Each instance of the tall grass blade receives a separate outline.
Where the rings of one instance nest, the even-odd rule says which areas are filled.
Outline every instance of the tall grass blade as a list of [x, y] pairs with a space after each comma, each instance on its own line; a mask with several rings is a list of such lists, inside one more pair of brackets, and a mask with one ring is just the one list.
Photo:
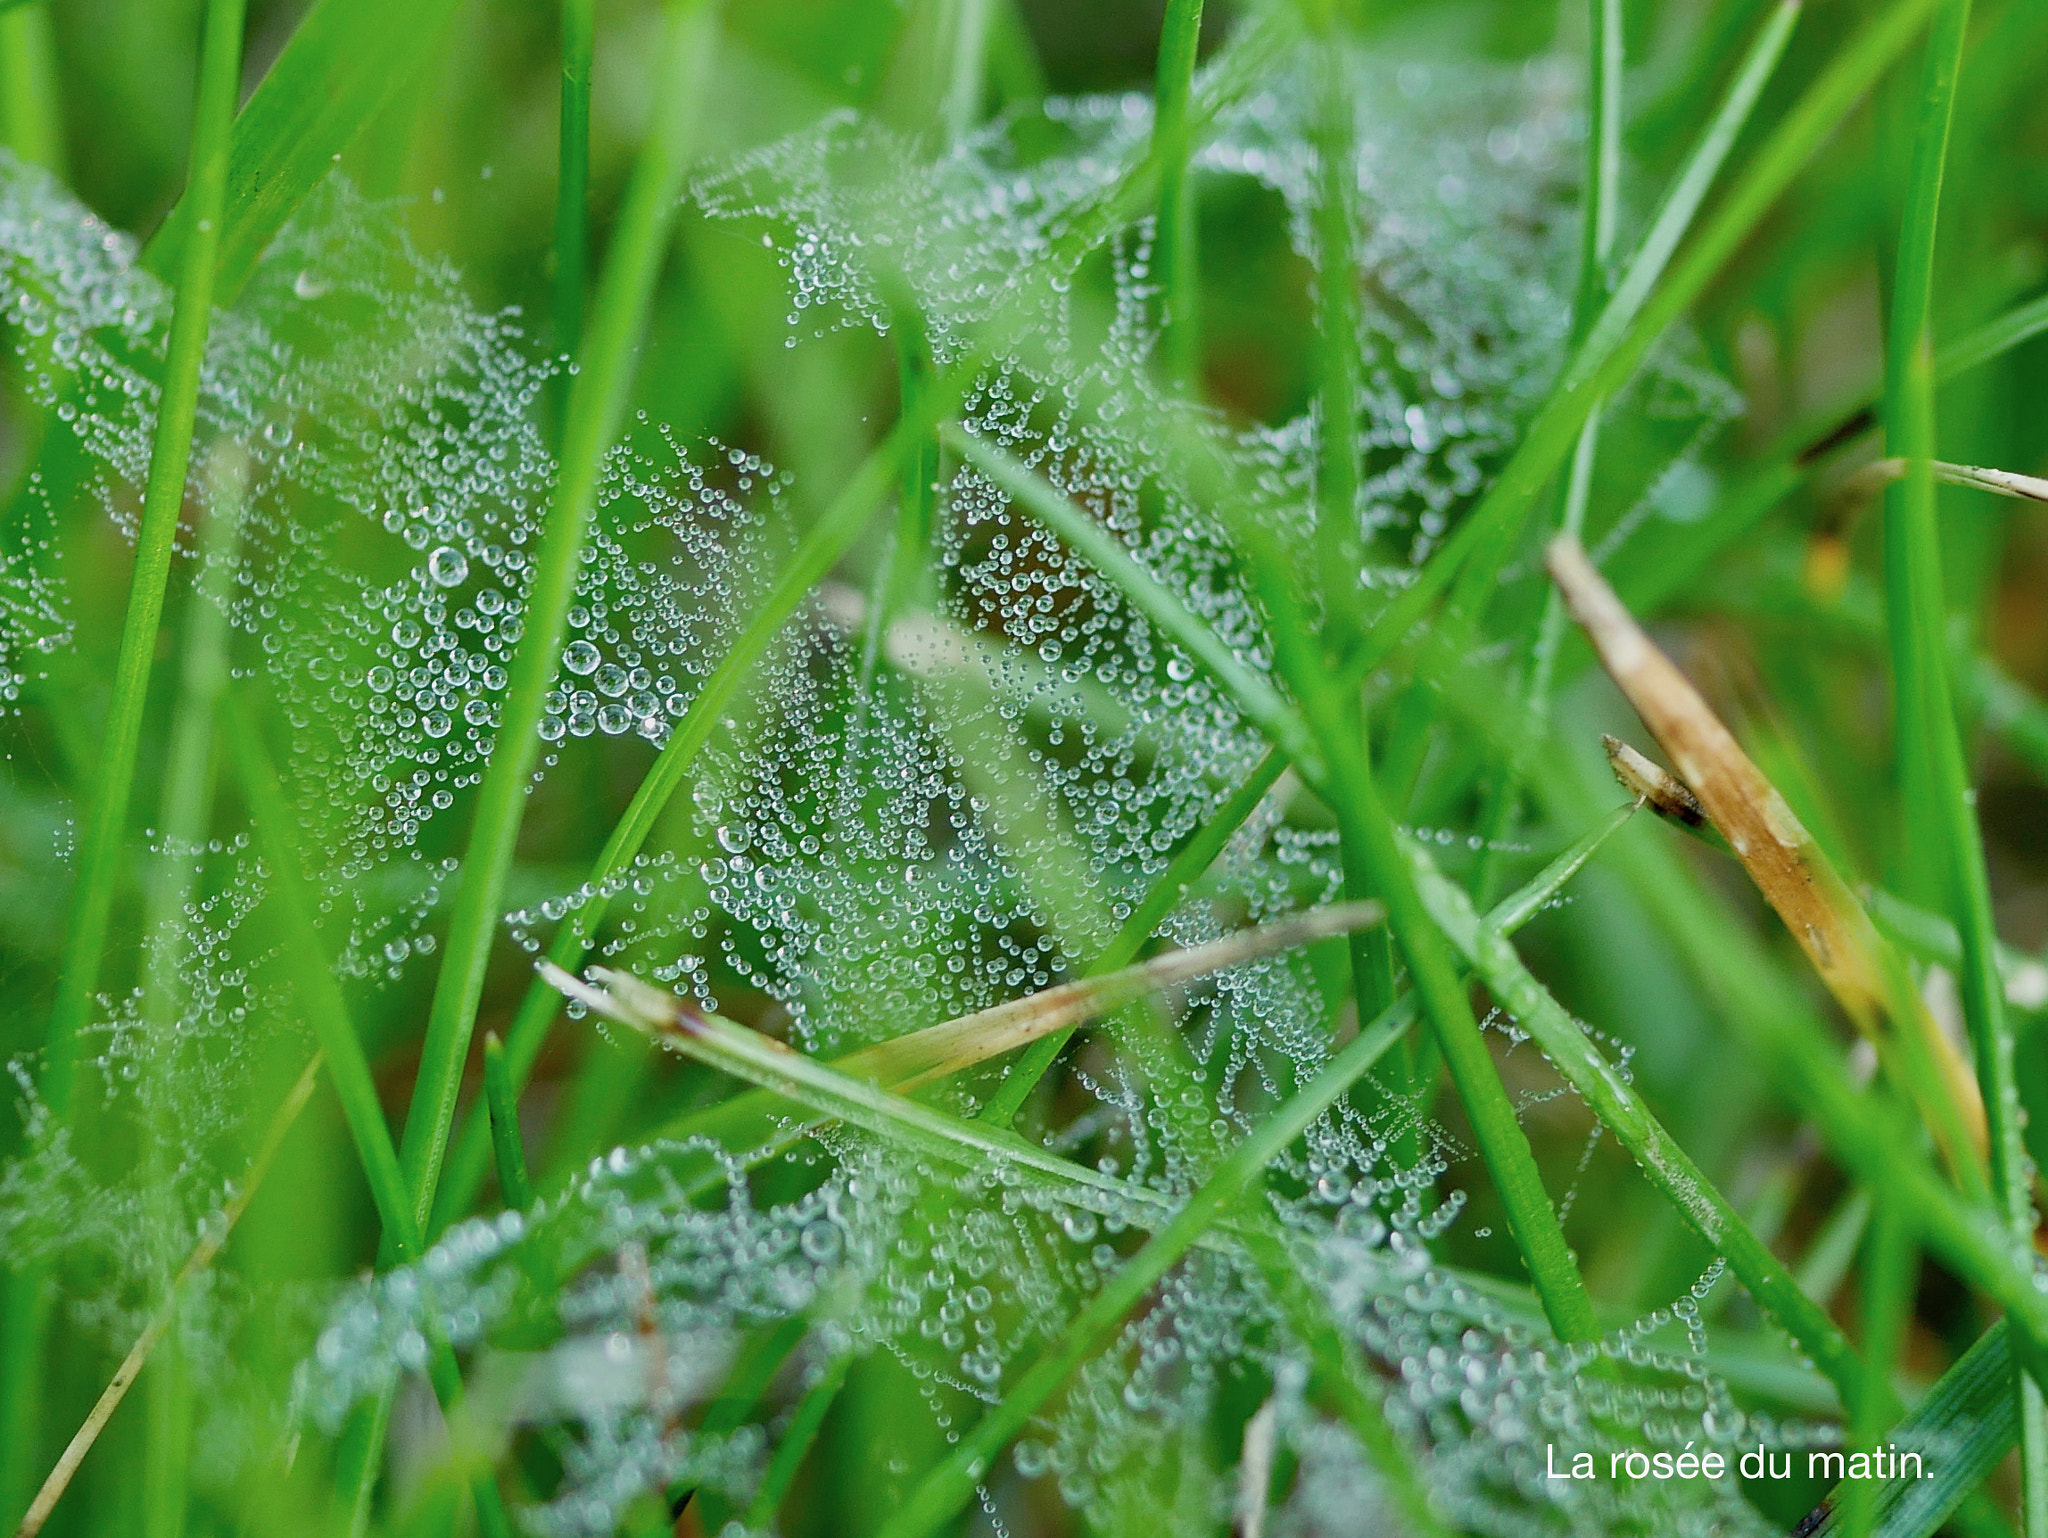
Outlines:
[[574, 357], [581, 352], [589, 247], [589, 206], [591, 78], [596, 0], [562, 0], [560, 41], [561, 57], [557, 191], [554, 244], [555, 269], [553, 295], [554, 344], [558, 352]]
[[714, 52], [717, 8], [706, 0], [679, 0], [672, 7], [655, 72], [657, 112], [632, 174], [617, 231], [606, 260], [579, 374], [570, 394], [557, 486], [536, 557], [521, 639], [492, 755], [478, 798], [401, 1148], [417, 1228], [429, 1223], [505, 884], [539, 747], [538, 732], [546, 693], [553, 684], [596, 497], [602, 463], [623, 413], [635, 363], [636, 345], [667, 250]]
[[[192, 446], [201, 372], [213, 308], [214, 271], [242, 41], [243, 0], [208, 0], [204, 18], [187, 197], [206, 217], [178, 270], [162, 394], [159, 398], [127, 604], [105, 724], [82, 810], [82, 830], [39, 1091], [56, 1125], [70, 1117], [78, 1037], [89, 1021], [100, 980], [110, 920], [121, 878], [127, 821], [140, 747], [143, 718]], [[0, 1518], [12, 1515], [25, 1491], [34, 1438], [44, 1304], [39, 1276], [11, 1268], [0, 1351]]]
[[[2022, 1106], [2018, 1095], [1983, 845], [1954, 707], [1941, 543], [1932, 466], [1935, 437], [1930, 313], [1943, 178], [1970, 13], [1969, 0], [1943, 0], [1928, 45], [1894, 282], [1886, 360], [1884, 415], [1888, 453], [1907, 461], [1907, 476], [1887, 494], [1884, 559], [1894, 692], [1895, 737], [1905, 801], [1902, 829], [1908, 872], [1938, 873], [1963, 944], [1963, 964], [1957, 979], [1973, 1047], [1987, 1125], [1992, 1193], [2016, 1243], [2031, 1247], [2036, 1224]], [[2041, 1385], [2022, 1375], [2013, 1384], [2019, 1403], [2023, 1530], [2027, 1538], [2048, 1538], [2048, 1406]]]
[[1186, 387], [1198, 381], [1201, 358], [1200, 327], [1200, 282], [1195, 204], [1189, 174], [1190, 143], [1188, 108], [1197, 59], [1203, 12], [1203, 0], [1166, 0], [1156, 66], [1152, 157], [1158, 165], [1159, 195], [1155, 250], [1164, 303], [1162, 343], [1167, 376]]

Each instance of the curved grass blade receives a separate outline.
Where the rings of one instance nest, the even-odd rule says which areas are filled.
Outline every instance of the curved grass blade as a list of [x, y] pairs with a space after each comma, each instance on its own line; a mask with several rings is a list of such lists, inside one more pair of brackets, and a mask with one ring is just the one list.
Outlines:
[[658, 110], [631, 176], [617, 232], [606, 261], [580, 371], [571, 390], [556, 492], [540, 541], [525, 619], [493, 753], [479, 793], [401, 1148], [417, 1229], [429, 1224], [503, 892], [538, 751], [544, 697], [554, 679], [595, 503], [601, 466], [625, 408], [641, 331], [667, 249], [715, 46], [717, 8], [707, 0], [680, 0], [672, 8], [655, 73]]
[[[2016, 1243], [2031, 1247], [2036, 1225], [2032, 1202], [2032, 1170], [2017, 1084], [1982, 837], [1955, 711], [1942, 554], [1932, 465], [1935, 437], [1931, 309], [1942, 184], [1970, 13], [1969, 0], [1942, 0], [1928, 45], [1891, 302], [1883, 408], [1887, 453], [1907, 460], [1907, 476], [1888, 493], [1884, 528], [1884, 563], [1907, 869], [1940, 879], [1927, 885], [1947, 894], [1964, 952], [1957, 980], [1981, 1086], [1993, 1196]], [[2048, 1400], [2033, 1379], [2019, 1375], [2012, 1386], [2019, 1398], [2022, 1528], [2027, 1538], [2048, 1538]]]
[[321, 0], [301, 23], [233, 123], [222, 204], [204, 205], [188, 190], [144, 249], [142, 262], [158, 273], [182, 271], [194, 236], [212, 249], [220, 301], [233, 302], [262, 254], [309, 193], [332, 173], [335, 162], [379, 112], [421, 74], [457, 10], [457, 0]]

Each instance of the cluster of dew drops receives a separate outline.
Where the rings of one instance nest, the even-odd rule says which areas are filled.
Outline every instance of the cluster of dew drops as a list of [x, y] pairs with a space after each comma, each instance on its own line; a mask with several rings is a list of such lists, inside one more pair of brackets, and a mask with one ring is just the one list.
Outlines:
[[[1082, 966], [1263, 751], [1256, 734], [1167, 639], [969, 469], [943, 479], [933, 589], [916, 612], [878, 613], [871, 595], [827, 590], [801, 612], [703, 752], [674, 846], [510, 916], [522, 945], [590, 901], [616, 905], [600, 954], [717, 1003], [719, 977], [771, 999], [805, 1049], [836, 1051], [1043, 987]], [[538, 1531], [600, 1533], [638, 1489], [685, 1475], [742, 1490], [758, 1472], [774, 1422], [714, 1445], [679, 1433], [646, 1374], [647, 1341], [730, 1345], [775, 1320], [810, 1320], [794, 1393], [843, 1352], [893, 1355], [952, 1440], [1203, 1172], [1202, 1155], [1327, 1059], [1321, 996], [1298, 959], [1275, 958], [1190, 996], [1188, 1036], [1225, 1086], [1211, 1125], [1119, 1058], [1076, 1073], [1093, 1106], [1046, 1133], [1049, 1148], [1095, 1157], [1094, 1187], [1052, 1190], [1012, 1168], [949, 1169], [840, 1132], [803, 1146], [814, 1183], [803, 1197], [757, 1207], [730, 1152], [682, 1138], [608, 1156], [535, 1212], [460, 1224], [420, 1265], [350, 1288], [327, 1320], [299, 1394], [323, 1424], [419, 1361], [431, 1335], [487, 1353], [493, 1327], [522, 1313], [523, 1246], [543, 1241], [589, 1265], [548, 1307], [561, 1334], [533, 1389], [576, 1432], [565, 1489], [531, 1516]], [[282, 236], [209, 356], [203, 419], [249, 445], [246, 528], [234, 560], [232, 618], [294, 732], [284, 767], [295, 798], [328, 809], [315, 868], [362, 975], [396, 975], [453, 872], [419, 852], [424, 833], [479, 777], [495, 746], [552, 468], [535, 406], [557, 366], [338, 183]], [[1360, 526], [1396, 529], [1422, 559], [1555, 363], [1572, 111], [1552, 71], [1484, 80], [1465, 67], [1365, 83], [1361, 247], [1400, 304], [1378, 318], [1358, 433], [1369, 470]], [[1462, 1199], [1425, 1200], [1446, 1170], [1446, 1143], [1399, 1167], [1386, 1128], [1340, 1106], [1284, 1165], [1310, 1195], [1273, 1208], [1333, 1317], [1389, 1374], [1388, 1417], [1418, 1447], [1446, 1505], [1488, 1532], [1558, 1531], [1558, 1495], [1524, 1477], [1535, 1427], [1566, 1424], [1726, 1441], [1746, 1425], [1709, 1372], [1697, 1300], [1677, 1307], [1685, 1344], [1610, 1343], [1671, 1385], [1625, 1401], [1431, 1260]], [[708, 216], [759, 225], [792, 279], [792, 334], [891, 323], [864, 251], [887, 250], [919, 296], [925, 333], [944, 363], [1144, 144], [1150, 109], [1136, 96], [1048, 103], [1068, 147], [1022, 167], [999, 122], [934, 160], [845, 115], [700, 177], [692, 194]], [[743, 448], [690, 444], [641, 419], [605, 463], [598, 518], [541, 729], [546, 753], [593, 734], [664, 744], [773, 569], [786, 475]], [[1290, 1533], [1330, 1530], [1319, 1512], [1385, 1507], [1371, 1459], [1304, 1396], [1303, 1348], [1263, 1279], [1227, 1247], [1196, 1252], [1019, 1443], [1006, 1468], [1100, 1517], [1179, 1459], [1224, 1393], [1248, 1378], [1271, 1385], [1281, 1432], [1307, 1472], [1278, 1519]], [[1115, 237], [1113, 324], [1099, 344], [1074, 336], [1068, 273], [1049, 273], [1033, 310], [1054, 365], [1002, 360], [969, 391], [963, 419], [1086, 505], [1253, 667], [1266, 666], [1254, 607], [1233, 578], [1228, 547], [1143, 425], [1168, 403], [1149, 381], [1158, 300], [1144, 227]], [[146, 466], [152, 390], [101, 338], [160, 336], [168, 305], [127, 244], [34, 173], [11, 167], [0, 191], [0, 310], [62, 363], [31, 387], [66, 407], [118, 523]], [[1291, 827], [1264, 807], [1164, 931], [1183, 945], [1329, 897], [1339, 882], [1328, 839]], [[1201, 165], [1278, 193], [1296, 250], [1312, 262], [1315, 176], [1297, 81], [1286, 72], [1225, 112]], [[32, 530], [0, 576], [0, 694], [65, 634], [62, 563]], [[1279, 517], [1301, 517], [1324, 423], [1203, 425]], [[1671, 1531], [1744, 1531], [1741, 1505], [1723, 1490], [1672, 1514]], [[658, 1382], [682, 1385], [708, 1369], [677, 1346]], [[1228, 1511], [1232, 1470], [1201, 1471], [1216, 1509]]]

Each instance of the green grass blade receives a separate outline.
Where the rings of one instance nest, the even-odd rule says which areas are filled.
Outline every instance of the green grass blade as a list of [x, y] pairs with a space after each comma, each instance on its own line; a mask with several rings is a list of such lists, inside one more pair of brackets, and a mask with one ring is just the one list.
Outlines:
[[[229, 679], [229, 590], [246, 507], [247, 457], [238, 447], [215, 449], [208, 464], [209, 511], [199, 537], [200, 574], [187, 608], [179, 698], [172, 728], [157, 822], [164, 849], [150, 885], [144, 929], [146, 952], [144, 1017], [150, 1026], [154, 1071], [166, 1073], [184, 990], [180, 980], [189, 955], [185, 913], [198, 875], [191, 852], [204, 840], [213, 801], [215, 728], [219, 701]], [[186, 1466], [189, 1455], [190, 1403], [175, 1336], [146, 1385], [148, 1412], [144, 1452], [145, 1538], [180, 1538], [184, 1528]], [[160, 1095], [148, 1136], [145, 1164], [151, 1188], [165, 1191], [181, 1108]], [[158, 1263], [166, 1281], [165, 1308], [176, 1305], [175, 1256], [160, 1252]]]
[[1798, 989], [1762, 946], [1699, 888], [1697, 878], [1660, 844], [1645, 840], [1621, 846], [1621, 866], [1638, 905], [1670, 940], [1701, 990], [1746, 1049], [1769, 1066], [1774, 1090], [1811, 1117], [1828, 1146], [1855, 1178], [1900, 1200], [1923, 1244], [2004, 1307], [2032, 1343], [2048, 1345], [2048, 1297], [2035, 1289], [2030, 1256], [2014, 1247], [2002, 1217], [1984, 1205], [1964, 1201], [1933, 1169], [1922, 1152], [1922, 1131], [1889, 1102], [1863, 1093], [1849, 1081], [1838, 1049], [1819, 1022], [1800, 1005]]
[[1752, 46], [1608, 301], [1502, 472], [1481, 501], [1402, 593], [1376, 618], [1362, 646], [1346, 661], [1345, 679], [1362, 679], [1383, 664], [1430, 605], [1457, 578], [1465, 589], [1458, 610], [1469, 614], [1499, 568], [1530, 505], [1563, 461], [1595, 406], [1628, 378], [1658, 337], [1697, 298], [1821, 141], [1906, 46], [1932, 0], [1896, 0], [1813, 84], [1763, 146], [1747, 173], [1661, 289], [1656, 286], [1768, 80], [1800, 15], [1800, 0], [1780, 0]]
[[[1980, 1336], [1891, 1431], [1888, 1439], [1904, 1449], [1941, 1448], [1942, 1454], [1926, 1460], [1922, 1473], [1876, 1483], [1874, 1538], [1930, 1538], [1997, 1465], [2018, 1438], [2018, 1401], [2012, 1390], [2014, 1369], [2009, 1328], [2002, 1320]], [[1828, 1515], [1814, 1533], [1814, 1538], [1842, 1538], [1844, 1485], [1837, 1487]]]
[[241, 57], [242, 0], [208, 0], [188, 197], [214, 218], [191, 247], [179, 273], [162, 396], [158, 406], [130, 590], [106, 724], [87, 804], [56, 999], [52, 1010], [43, 1098], [59, 1119], [68, 1114], [75, 1070], [74, 1043], [90, 1012], [101, 969], [139, 751], [142, 721], [189, 465], [202, 365], [212, 312], [214, 257], [227, 163], [227, 135]]
[[1316, 102], [1315, 137], [1318, 179], [1315, 219], [1318, 336], [1315, 349], [1317, 390], [1316, 537], [1325, 649], [1339, 656], [1348, 650], [1357, 632], [1363, 565], [1358, 506], [1359, 480], [1358, 437], [1360, 342], [1355, 246], [1358, 182], [1356, 131], [1347, 30], [1334, 3], [1317, 4], [1314, 55]]
[[234, 122], [224, 204], [209, 217], [188, 190], [144, 249], [144, 263], [161, 274], [182, 270], [186, 247], [195, 235], [216, 248], [219, 299], [231, 304], [253, 271], [260, 256], [309, 193], [329, 176], [337, 159], [389, 102], [421, 75], [457, 9], [456, 0], [322, 0], [302, 22]]
[[0, 12], [0, 141], [22, 161], [63, 174], [66, 160], [51, 16], [47, 0], [20, 0]]
[[1801, 1349], [1852, 1404], [1862, 1382], [1861, 1366], [1839, 1327], [1801, 1289], [1768, 1247], [1752, 1233], [1736, 1207], [1705, 1177], [1632, 1087], [1609, 1064], [1572, 1017], [1528, 970], [1505, 935], [1475, 914], [1462, 888], [1442, 875], [1419, 845], [1405, 846], [1423, 902], [1499, 1003], [1509, 1011], [1684, 1220], [1729, 1266], [1761, 1307], [1785, 1328]]
[[1315, 786], [1336, 815], [1343, 837], [1358, 853], [1369, 881], [1389, 912], [1390, 924], [1485, 1162], [1505, 1209], [1508, 1225], [1560, 1340], [1597, 1340], [1601, 1330], [1527, 1140], [1492, 1060], [1451, 957], [1450, 945], [1419, 897], [1367, 756], [1366, 735], [1307, 645], [1284, 567], [1254, 534], [1253, 575], [1274, 624], [1278, 665], [1302, 698], [1330, 765], [1329, 777]]
[[555, 268], [553, 293], [555, 350], [574, 358], [581, 350], [589, 245], [589, 206], [591, 78], [596, 0], [563, 0], [561, 11], [561, 62], [557, 194], [554, 241]]
[[[178, 272], [162, 395], [158, 405], [128, 600], [105, 725], [84, 799], [81, 840], [47, 1035], [47, 1059], [39, 1091], [56, 1125], [68, 1121], [75, 1084], [77, 1039], [89, 1020], [100, 979], [116, 890], [121, 880], [127, 818], [137, 768], [144, 712], [186, 481], [214, 292], [214, 260], [227, 166], [227, 143], [241, 56], [243, 0], [209, 0], [205, 13], [187, 197], [212, 216]], [[12, 1274], [0, 1348], [7, 1370], [0, 1380], [0, 1520], [20, 1509], [34, 1452], [45, 1302], [39, 1278], [31, 1272]]]
[[617, 232], [607, 256], [581, 366], [570, 396], [556, 491], [537, 552], [522, 638], [514, 661], [496, 742], [479, 794], [402, 1144], [402, 1156], [419, 1229], [429, 1223], [502, 898], [537, 754], [544, 696], [553, 683], [597, 493], [600, 471], [626, 405], [641, 332], [669, 242], [715, 46], [716, 8], [702, 0], [682, 0], [673, 6], [655, 72], [657, 113], [631, 176]]
[[[1933, 361], [1930, 321], [1942, 185], [1970, 12], [1969, 0], [1943, 0], [1929, 42], [1892, 297], [1884, 405], [1887, 453], [1907, 461], [1907, 477], [1887, 493], [1884, 557], [1896, 728], [1905, 804], [1903, 825], [1908, 870], [1940, 871], [1964, 952], [1957, 982], [1973, 1046], [1985, 1113], [1993, 1194], [2016, 1243], [2031, 1247], [2035, 1224], [2027, 1149], [1981, 832], [1955, 712], [1941, 544], [1932, 466], [1935, 443]], [[2019, 1401], [2023, 1531], [2027, 1538], [2048, 1538], [2048, 1404], [2040, 1384], [2023, 1375], [2013, 1385]]]
[[[1604, 302], [1616, 238], [1621, 174], [1622, 81], [1625, 64], [1623, 17], [1619, 0], [1591, 0], [1589, 7], [1589, 130], [1579, 280], [1574, 309], [1574, 330], [1590, 329], [1593, 315]], [[1547, 716], [1559, 649], [1569, 626], [1559, 593], [1546, 588], [1532, 652], [1523, 677], [1523, 709], [1537, 718]], [[1488, 899], [1498, 849], [1513, 820], [1524, 765], [1511, 757], [1489, 789], [1481, 818], [1482, 847], [1472, 887], [1482, 907]], [[1596, 402], [1582, 426], [1570, 460], [1557, 531], [1575, 540], [1583, 540], [1603, 407]]]
[[[1125, 1317], [1191, 1246], [1244, 1198], [1272, 1162], [1399, 1040], [1405, 1028], [1399, 1020], [1382, 1020], [1357, 1035], [1310, 1084], [1269, 1117], [1227, 1156], [1212, 1176], [1090, 1300], [1057, 1341], [1042, 1353], [994, 1409], [987, 1413], [882, 1526], [877, 1538], [923, 1538], [954, 1516], [987, 1474], [994, 1459], [1082, 1363], [1107, 1348]], [[1441, 1532], [1424, 1502], [1406, 1514], [1421, 1521], [1418, 1530]]]
[[1200, 376], [1199, 269], [1194, 201], [1189, 179], [1190, 142], [1188, 108], [1198, 51], [1203, 11], [1203, 0], [1166, 0], [1156, 67], [1152, 156], [1158, 166], [1158, 214], [1154, 259], [1163, 289], [1164, 317], [1162, 344], [1168, 377], [1190, 387]]
[[484, 1046], [484, 1089], [501, 1194], [507, 1206], [521, 1211], [533, 1205], [534, 1195], [525, 1160], [517, 1108], [517, 1095], [510, 1082], [502, 1043], [495, 1032], [487, 1033]]

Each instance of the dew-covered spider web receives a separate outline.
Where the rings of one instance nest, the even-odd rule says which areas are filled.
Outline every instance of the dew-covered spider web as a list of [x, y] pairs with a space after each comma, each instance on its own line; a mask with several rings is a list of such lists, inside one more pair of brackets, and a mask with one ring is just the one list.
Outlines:
[[[1345, 990], [1298, 953], [1246, 964], [1084, 1033], [1017, 1126], [1076, 1170], [1070, 1181], [1021, 1164], [939, 1160], [843, 1127], [729, 1147], [686, 1118], [553, 1184], [535, 1209], [462, 1222], [419, 1263], [321, 1296], [221, 1296], [180, 1323], [250, 1458], [302, 1429], [332, 1433], [364, 1398], [418, 1378], [436, 1339], [464, 1354], [480, 1420], [547, 1445], [563, 1476], [520, 1514], [534, 1533], [602, 1534], [646, 1491], [693, 1489], [740, 1524], [802, 1406], [860, 1363], [886, 1362], [917, 1386], [941, 1450], [960, 1437], [1239, 1139], [1330, 1060]], [[1267, 751], [1229, 696], [1102, 577], [969, 466], [944, 458], [916, 582], [835, 575], [794, 616], [694, 762], [655, 842], [601, 886], [565, 882], [505, 915], [508, 940], [531, 951], [593, 897], [611, 905], [592, 955], [828, 1057], [1067, 980], [1099, 959], [1188, 834], [1210, 822]], [[243, 532], [224, 555], [235, 679], [263, 701], [338, 975], [372, 991], [428, 973], [455, 862], [437, 854], [490, 756], [554, 470], [537, 408], [559, 365], [402, 233], [402, 218], [334, 181], [278, 240], [209, 345], [201, 431], [246, 448]], [[1595, 1347], [1560, 1348], [1526, 1297], [1443, 1264], [1432, 1247], [1462, 1216], [1475, 1162], [1447, 1120], [1375, 1085], [1324, 1113], [1241, 1220], [1275, 1236], [1307, 1298], [1286, 1295], [1226, 1226], [1184, 1258], [983, 1479], [983, 1521], [1005, 1533], [1048, 1498], [1111, 1530], [1169, 1513], [1226, 1524], [1243, 1496], [1248, 1415], [1295, 1472], [1273, 1492], [1270, 1534], [1399, 1531], [1385, 1473], [1323, 1392], [1302, 1309], [1332, 1330], [1448, 1522], [1475, 1534], [1763, 1532], [1732, 1482], [1559, 1484], [1543, 1478], [1543, 1448], [1798, 1446], [1826, 1429], [1740, 1400], [1718, 1368], [1705, 1311], [1720, 1272]], [[705, 171], [689, 194], [702, 213], [766, 241], [789, 275], [791, 347], [835, 329], [915, 330], [939, 369], [975, 358], [959, 419], [1087, 509], [1254, 671], [1271, 666], [1262, 620], [1193, 458], [1227, 466], [1244, 515], [1306, 540], [1323, 424], [1311, 411], [1264, 423], [1199, 408], [1156, 381], [1160, 299], [1143, 219], [1070, 261], [1058, 253], [1148, 141], [1149, 103], [1121, 95], [1047, 102], [1053, 146], [1003, 120], [936, 154], [849, 113]], [[1399, 588], [1482, 487], [1548, 385], [1568, 331], [1581, 119], [1573, 73], [1548, 62], [1517, 69], [1356, 66], [1362, 374], [1358, 518], [1376, 589]], [[160, 1126], [150, 1082], [218, 1109], [181, 1127], [160, 1193], [145, 1200], [50, 1131], [3, 1177], [0, 1240], [95, 1272], [79, 1316], [110, 1345], [132, 1339], [163, 1270], [230, 1190], [252, 1040], [306, 1054], [259, 910], [271, 878], [244, 835], [157, 850], [192, 873], [179, 924], [182, 988], [166, 1003], [138, 983], [101, 1001], [89, 1064], [103, 1119]], [[636, 420], [606, 463], [596, 525], [541, 734], [549, 747], [596, 734], [662, 747], [786, 557], [793, 482], [756, 452]], [[9, 163], [0, 177], [0, 299], [31, 393], [74, 440], [69, 470], [131, 538], [170, 306], [129, 239], [97, 223], [45, 176]], [[1335, 832], [1285, 776], [1156, 932], [1183, 947], [1339, 896]], [[1287, 244], [1315, 279], [1315, 168], [1304, 65], [1287, 61], [1213, 125], [1196, 169], [1276, 198]], [[12, 505], [0, 578], [0, 695], [35, 690], [70, 645], [76, 561], [51, 530], [69, 487], [35, 482]], [[1734, 411], [1733, 394], [1677, 340], [1630, 386], [1629, 408], [1672, 424], [1670, 465]], [[307, 1360], [289, 1398], [238, 1380], [227, 1341], [257, 1311], [304, 1333]], [[936, 1108], [973, 1116], [1003, 1078], [993, 1063], [928, 1091]], [[779, 1341], [738, 1418], [706, 1419], [720, 1388]], [[1663, 513], [1660, 464], [1612, 537]], [[220, 491], [195, 468], [188, 508], [201, 525]], [[33, 1124], [33, 1060], [15, 1070]]]

